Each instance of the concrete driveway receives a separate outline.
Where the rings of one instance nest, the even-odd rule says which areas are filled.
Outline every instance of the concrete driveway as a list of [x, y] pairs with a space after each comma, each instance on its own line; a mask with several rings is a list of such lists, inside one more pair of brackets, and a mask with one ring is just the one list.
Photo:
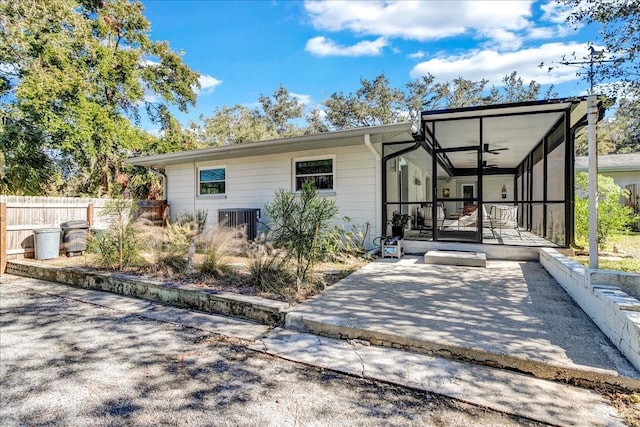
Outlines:
[[608, 339], [538, 262], [489, 261], [486, 268], [433, 265], [425, 265], [419, 257], [406, 256], [401, 260], [381, 259], [371, 263], [312, 299], [292, 309], [287, 316], [288, 327], [332, 337], [365, 339], [374, 343], [415, 350], [518, 370], [544, 378], [597, 383], [604, 381], [615, 384], [626, 381], [638, 386], [640, 375]]

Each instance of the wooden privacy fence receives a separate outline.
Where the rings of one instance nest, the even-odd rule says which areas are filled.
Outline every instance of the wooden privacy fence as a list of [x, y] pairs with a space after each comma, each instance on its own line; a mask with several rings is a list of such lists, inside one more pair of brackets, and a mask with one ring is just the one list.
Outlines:
[[[86, 220], [90, 227], [94, 226], [107, 227], [108, 218], [103, 209], [110, 199], [90, 198], [36, 197], [0, 195], [0, 274], [5, 272], [7, 258], [15, 258], [32, 257], [34, 252], [34, 243], [33, 230], [45, 228], [58, 227], [65, 222], [75, 220]], [[139, 208], [138, 215], [146, 218], [156, 225], [164, 225], [165, 221], [167, 206], [165, 201], [138, 201]]]

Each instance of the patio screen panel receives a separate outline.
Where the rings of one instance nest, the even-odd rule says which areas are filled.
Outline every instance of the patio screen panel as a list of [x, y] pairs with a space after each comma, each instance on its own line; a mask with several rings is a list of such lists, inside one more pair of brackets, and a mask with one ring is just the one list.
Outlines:
[[547, 239], [561, 246], [565, 246], [565, 228], [565, 214], [564, 203], [549, 203], [546, 207], [546, 213], [547, 217], [545, 235]]
[[563, 201], [565, 197], [565, 186], [560, 184], [565, 182], [565, 144], [561, 143], [554, 148], [547, 156], [548, 167], [547, 168], [547, 195], [546, 199], [549, 201]]
[[[533, 153], [533, 163], [531, 180], [532, 190], [532, 202], [544, 202], [544, 170], [543, 147], [539, 146]], [[544, 236], [544, 228], [543, 224], [544, 220], [544, 205], [541, 203], [534, 203], [532, 208], [531, 221], [531, 231], [540, 236]]]

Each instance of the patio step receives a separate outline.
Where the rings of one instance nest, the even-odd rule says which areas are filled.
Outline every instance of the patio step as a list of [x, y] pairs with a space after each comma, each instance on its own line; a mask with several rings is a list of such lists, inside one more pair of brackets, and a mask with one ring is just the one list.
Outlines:
[[486, 254], [481, 252], [458, 251], [446, 250], [431, 250], [424, 254], [424, 264], [430, 264], [453, 265], [462, 266], [486, 267]]

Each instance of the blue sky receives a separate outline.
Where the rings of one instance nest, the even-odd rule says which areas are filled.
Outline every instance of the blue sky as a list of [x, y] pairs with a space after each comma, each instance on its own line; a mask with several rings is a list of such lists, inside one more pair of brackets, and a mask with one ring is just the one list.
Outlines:
[[[142, 0], [152, 27], [151, 37], [155, 40], [167, 40], [173, 50], [184, 52], [183, 61], [201, 75], [202, 88], [199, 93], [197, 106], [185, 114], [178, 114], [179, 120], [186, 125], [190, 120], [197, 121], [200, 115], [211, 116], [216, 106], [240, 104], [253, 107], [261, 94], [270, 95], [282, 84], [310, 108], [316, 107], [334, 92], [352, 93], [360, 87], [360, 78], [372, 79], [383, 71], [395, 88], [430, 72], [440, 81], [449, 81], [459, 76], [475, 80], [484, 78], [498, 86], [503, 76], [515, 70], [527, 82], [534, 80], [544, 85], [555, 84], [560, 97], [584, 94], [588, 85], [576, 75], [578, 68], [558, 65], [563, 55], [586, 55], [588, 42], [597, 42], [597, 27], [570, 28], [565, 21], [566, 13], [553, 1], [363, 1], [234, 1]], [[542, 62], [557, 67], [550, 73], [537, 65]]]

